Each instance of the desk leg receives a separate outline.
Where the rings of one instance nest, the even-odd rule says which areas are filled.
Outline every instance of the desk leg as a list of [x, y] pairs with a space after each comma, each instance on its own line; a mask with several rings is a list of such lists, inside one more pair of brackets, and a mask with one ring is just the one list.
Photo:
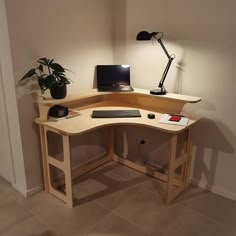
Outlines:
[[66, 198], [67, 204], [71, 207], [73, 207], [73, 192], [72, 183], [71, 166], [70, 153], [70, 149], [69, 136], [65, 135], [63, 135], [63, 146], [64, 160], [65, 170], [64, 168], [65, 178], [65, 186]]
[[[55, 196], [61, 200], [65, 202], [71, 207], [73, 207], [72, 181], [71, 169], [70, 150], [69, 136], [61, 134], [47, 128], [43, 128], [40, 130], [42, 146], [44, 171], [45, 185], [45, 190], [49, 193]], [[47, 132], [49, 131], [54, 132], [61, 136], [62, 138], [63, 150], [63, 154], [64, 160], [62, 161], [57, 160], [53, 157], [49, 155]], [[62, 180], [65, 185], [65, 193], [64, 193], [58, 189], [56, 189], [54, 185], [56, 183], [52, 183], [52, 172], [50, 168], [50, 166], [52, 166], [59, 169], [64, 172], [65, 180], [65, 181]]]
[[192, 128], [189, 128], [187, 132], [187, 143], [186, 158], [186, 162], [184, 168], [184, 182], [185, 188], [186, 190], [189, 184], [189, 179], [191, 163], [192, 155]]
[[166, 199], [166, 203], [169, 204], [173, 198], [173, 193], [174, 189], [173, 183], [175, 175], [175, 163], [176, 157], [177, 139], [177, 134], [171, 134], [169, 142], [169, 160], [168, 177], [167, 192]]
[[[166, 201], [168, 205], [172, 200], [173, 200], [188, 187], [189, 179], [189, 175], [191, 163], [192, 142], [191, 141], [191, 129], [187, 129], [185, 132], [185, 139], [183, 148], [180, 155], [177, 160], [176, 154], [177, 144], [177, 134], [171, 134], [169, 142], [169, 162], [168, 179], [167, 190]], [[181, 184], [178, 186], [174, 186], [174, 180], [179, 174], [176, 173], [176, 168], [177, 170], [180, 166], [181, 170], [180, 176], [181, 178]]]
[[44, 182], [44, 186], [45, 192], [49, 193], [49, 180], [48, 182], [49, 177], [47, 165], [47, 154], [46, 150], [47, 146], [46, 141], [47, 143], [46, 133], [44, 128], [41, 124], [39, 127], [40, 131], [41, 150], [42, 154], [42, 162], [43, 168]]

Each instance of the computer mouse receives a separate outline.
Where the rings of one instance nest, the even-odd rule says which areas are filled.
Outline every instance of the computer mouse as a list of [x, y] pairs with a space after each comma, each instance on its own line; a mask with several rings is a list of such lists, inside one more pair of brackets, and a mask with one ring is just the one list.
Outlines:
[[150, 113], [147, 115], [149, 119], [155, 119], [155, 115], [156, 114]]

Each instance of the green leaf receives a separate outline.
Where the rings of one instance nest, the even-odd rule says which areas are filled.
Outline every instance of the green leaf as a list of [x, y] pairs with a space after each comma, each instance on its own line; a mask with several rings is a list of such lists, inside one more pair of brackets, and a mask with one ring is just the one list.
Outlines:
[[66, 79], [65, 80], [64, 84], [65, 83], [66, 84], [70, 84], [70, 81]]
[[45, 65], [49, 65], [50, 60], [46, 58], [40, 58], [38, 61], [39, 63]]
[[74, 73], [72, 71], [66, 68], [63, 69], [66, 71], [68, 71]]
[[19, 80], [21, 81], [27, 78], [29, 78], [36, 74], [35, 71], [37, 69], [34, 68], [30, 70]]
[[48, 81], [46, 80], [42, 77], [41, 76], [38, 80], [38, 83], [40, 87], [42, 94], [48, 89], [50, 88]]
[[43, 67], [41, 63], [38, 68], [39, 70], [39, 71], [43, 72]]
[[43, 93], [46, 89], [44, 84], [44, 80], [43, 77], [39, 77], [41, 78], [38, 78], [38, 84], [42, 92]]
[[53, 74], [57, 77], [63, 76], [66, 77], [64, 73], [65, 72], [61, 72], [53, 71]]
[[48, 64], [51, 65], [54, 60], [55, 59], [51, 59]]
[[64, 68], [62, 66], [57, 63], [53, 63], [50, 65], [50, 69], [51, 67], [54, 71], [59, 72], [65, 72]]
[[42, 62], [47, 63], [48, 59], [46, 58], [41, 58], [37, 61], [44, 61]]
[[48, 66], [47, 63], [46, 63], [42, 61], [38, 61], [40, 60], [36, 61], [42, 65], [47, 66]]
[[70, 82], [65, 76], [61, 76], [59, 77], [61, 82], [64, 84], [70, 84]]

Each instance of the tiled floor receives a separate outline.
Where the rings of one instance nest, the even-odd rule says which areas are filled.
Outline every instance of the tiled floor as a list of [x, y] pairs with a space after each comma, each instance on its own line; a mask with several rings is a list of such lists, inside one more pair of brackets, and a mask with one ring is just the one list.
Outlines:
[[170, 236], [174, 235], [189, 236], [236, 236], [236, 202], [234, 202], [211, 193], [192, 187], [169, 206], [164, 205], [161, 196], [162, 184], [158, 181], [121, 165], [112, 162], [98, 169], [80, 179], [74, 186], [74, 193], [76, 200], [76, 206], [72, 209], [68, 207], [63, 203], [55, 198], [42, 192], [26, 199], [19, 194], [6, 182], [0, 178], [0, 236], [74, 236], [78, 235], [89, 236], [117, 236], [121, 235], [132, 236]]

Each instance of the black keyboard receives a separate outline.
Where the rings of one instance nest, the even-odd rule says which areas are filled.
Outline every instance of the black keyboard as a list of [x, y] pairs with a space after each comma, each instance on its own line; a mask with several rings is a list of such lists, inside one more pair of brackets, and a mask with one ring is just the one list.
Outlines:
[[141, 117], [141, 114], [139, 110], [94, 110], [92, 113], [92, 118], [128, 118], [137, 117]]

